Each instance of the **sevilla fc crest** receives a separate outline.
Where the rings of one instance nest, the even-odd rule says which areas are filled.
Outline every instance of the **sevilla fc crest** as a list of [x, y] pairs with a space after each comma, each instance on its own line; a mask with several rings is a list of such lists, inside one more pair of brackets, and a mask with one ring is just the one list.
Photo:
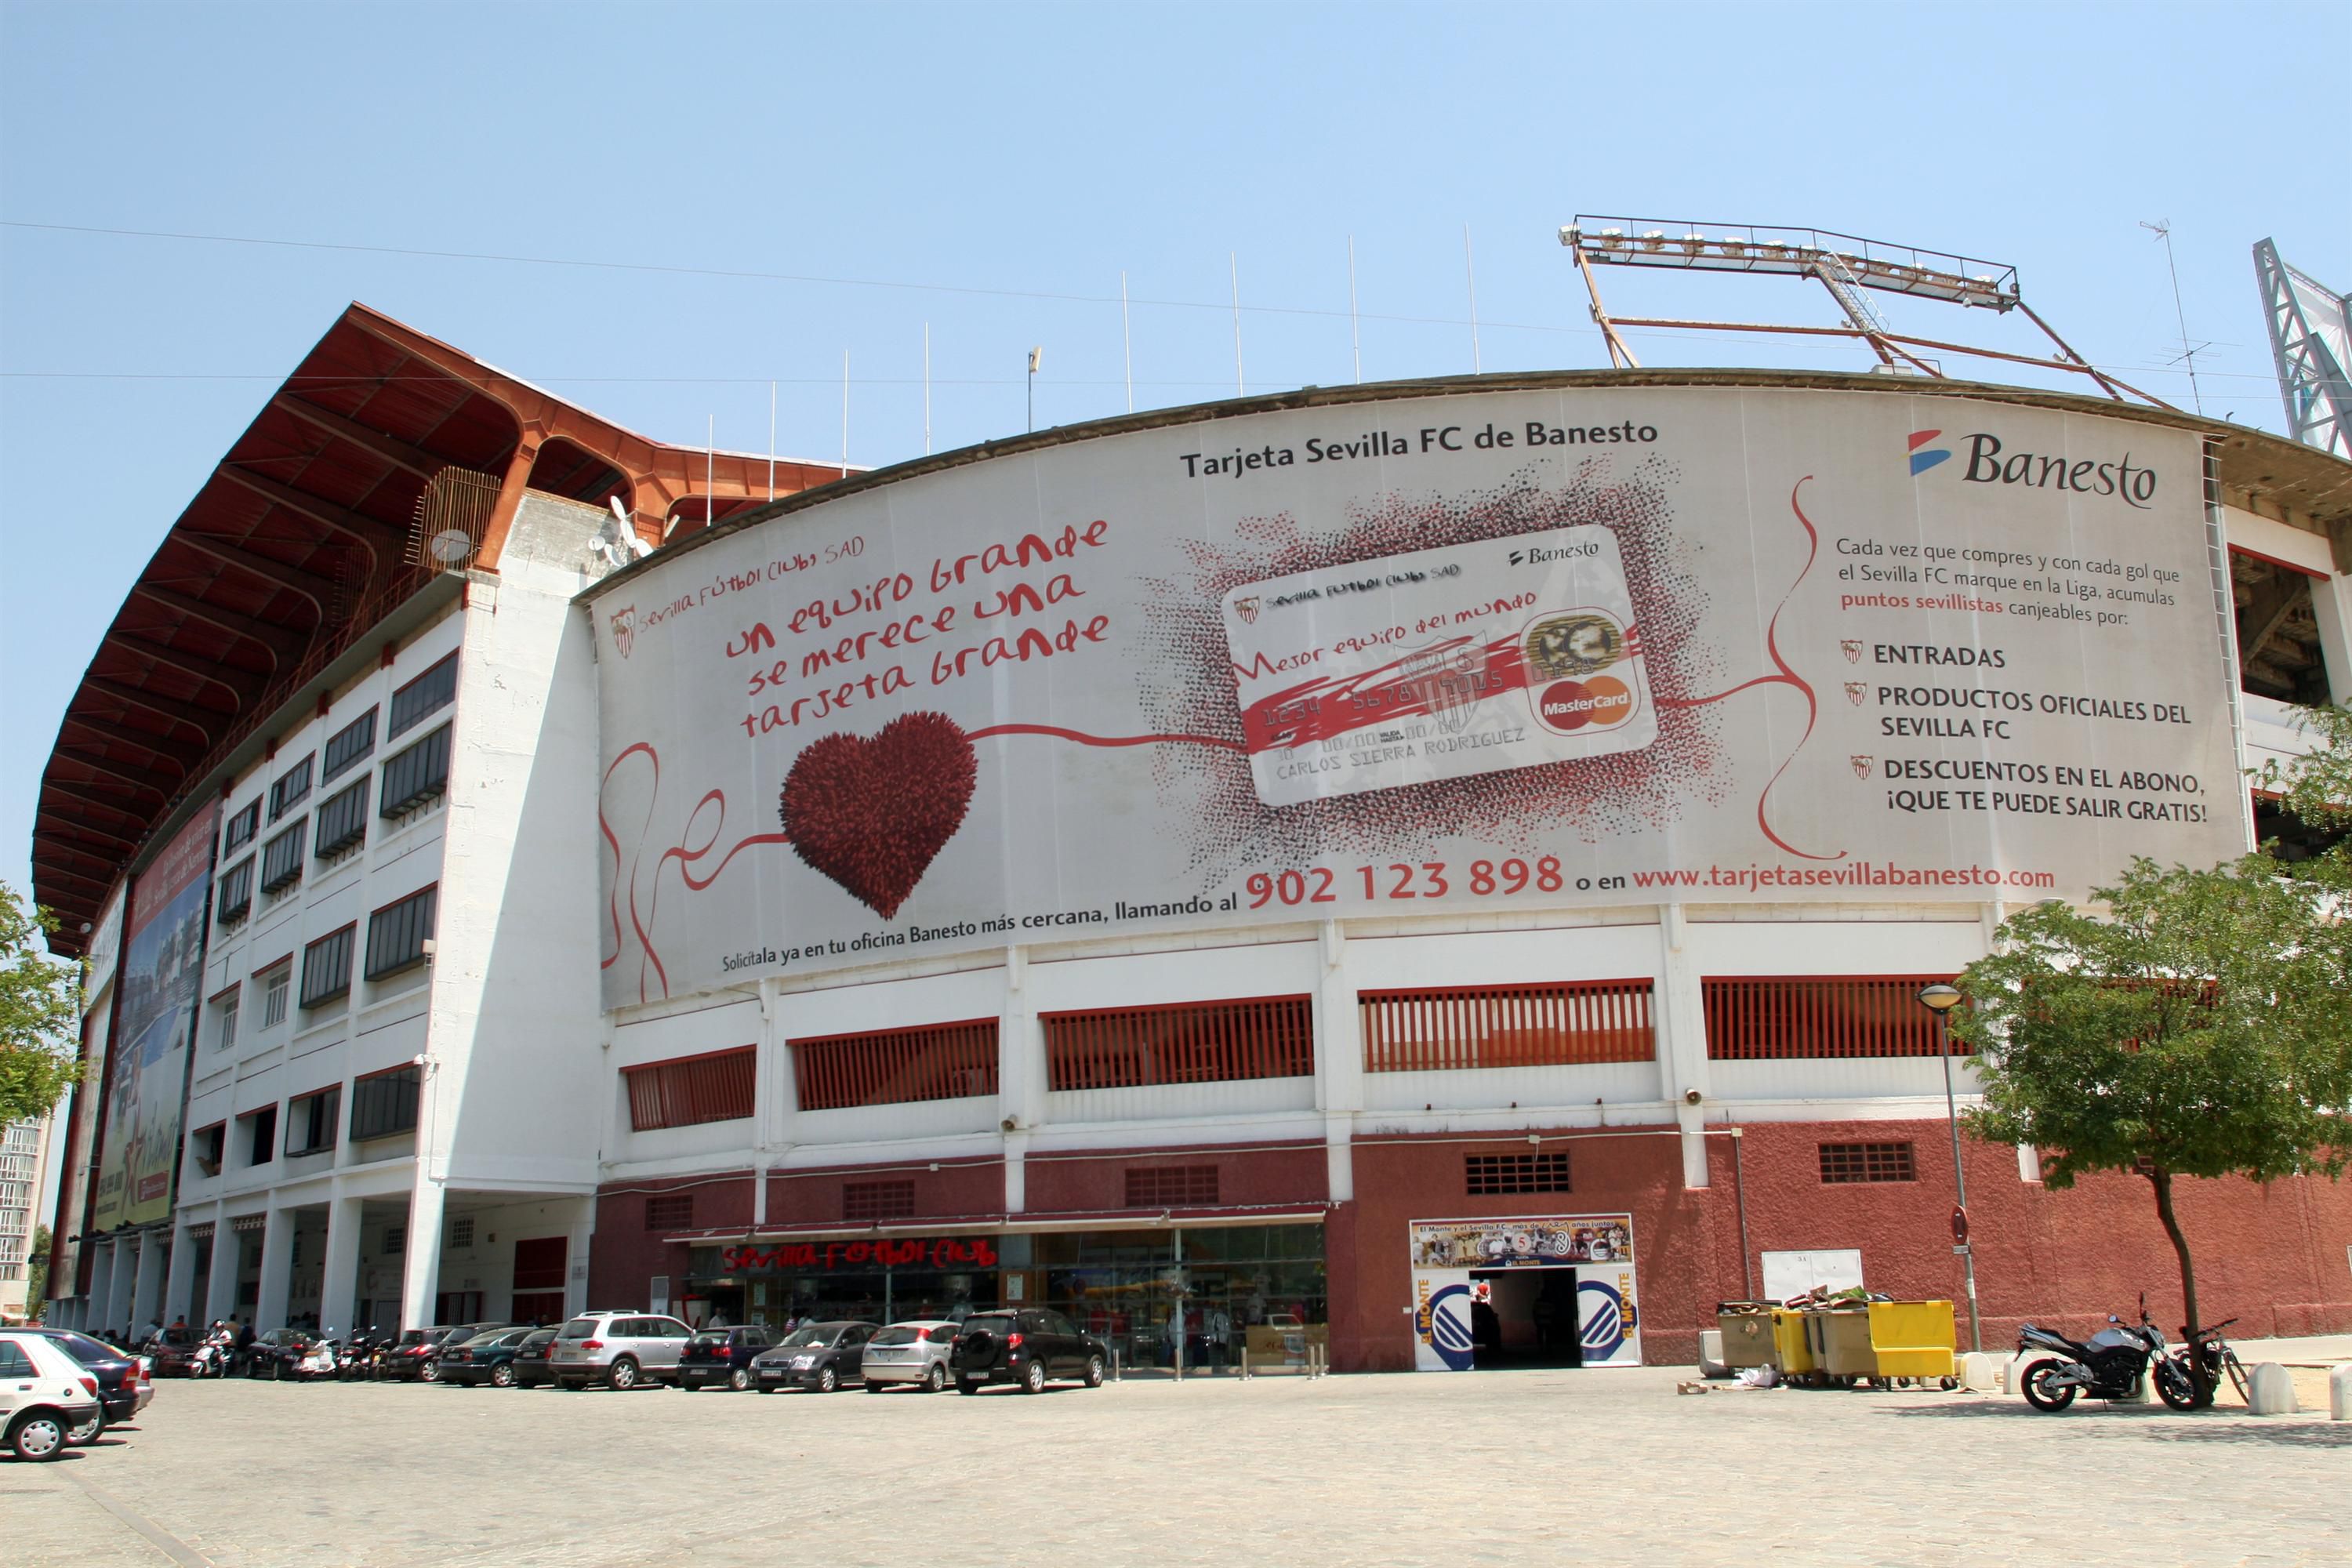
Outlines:
[[1871, 756], [1853, 753], [1850, 757], [1850, 763], [1858, 779], [1867, 780], [1870, 776], [1874, 759]]
[[1863, 641], [1856, 639], [1843, 639], [1840, 646], [1850, 663], [1859, 663], [1864, 646]]
[[1869, 691], [1869, 685], [1865, 682], [1846, 682], [1843, 687], [1852, 705], [1860, 706], [1864, 702]]
[[1254, 595], [1235, 600], [1233, 607], [1244, 623], [1254, 625], [1259, 612], [1261, 601], [1259, 596]]
[[610, 626], [614, 643], [624, 658], [628, 658], [633, 650], [635, 626], [635, 608], [632, 605], [614, 611], [610, 617]]

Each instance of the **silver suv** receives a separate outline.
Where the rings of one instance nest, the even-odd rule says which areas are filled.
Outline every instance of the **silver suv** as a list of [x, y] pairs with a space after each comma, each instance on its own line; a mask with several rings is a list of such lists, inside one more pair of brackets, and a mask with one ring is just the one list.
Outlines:
[[679, 1359], [691, 1336], [690, 1327], [676, 1318], [641, 1312], [588, 1312], [566, 1321], [552, 1344], [548, 1361], [554, 1383], [564, 1390], [579, 1390], [591, 1382], [604, 1382], [614, 1391], [626, 1391], [646, 1381], [674, 1380]]

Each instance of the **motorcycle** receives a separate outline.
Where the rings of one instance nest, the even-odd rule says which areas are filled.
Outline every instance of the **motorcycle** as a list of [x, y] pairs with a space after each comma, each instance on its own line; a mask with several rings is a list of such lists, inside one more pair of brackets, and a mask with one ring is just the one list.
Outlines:
[[294, 1374], [298, 1380], [310, 1380], [335, 1376], [338, 1369], [338, 1346], [331, 1339], [322, 1338], [310, 1342], [299, 1354], [295, 1366]]
[[2168, 1406], [2180, 1411], [2193, 1408], [2198, 1398], [2195, 1384], [2179, 1355], [2168, 1353], [2164, 1335], [2148, 1316], [2143, 1292], [2137, 1327], [2110, 1313], [2107, 1328], [2082, 1342], [2029, 1322], [2020, 1325], [2019, 1356], [2036, 1351], [2048, 1352], [2056, 1359], [2036, 1359], [2025, 1370], [2021, 1390], [2029, 1405], [2051, 1414], [2065, 1410], [2079, 1394], [2111, 1401], [2137, 1399], [2145, 1378], [2153, 1378], [2157, 1393]]
[[226, 1376], [234, 1344], [226, 1336], [217, 1333], [205, 1339], [196, 1349], [191, 1362], [191, 1375], [197, 1378]]

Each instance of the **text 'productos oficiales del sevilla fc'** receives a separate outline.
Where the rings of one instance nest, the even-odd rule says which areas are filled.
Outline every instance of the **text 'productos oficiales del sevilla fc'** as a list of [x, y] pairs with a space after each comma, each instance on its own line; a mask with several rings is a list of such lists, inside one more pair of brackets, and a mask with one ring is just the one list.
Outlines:
[[1384, 402], [1391, 438], [1367, 441], [1360, 409], [1302, 408], [1073, 439], [878, 483], [670, 552], [589, 595], [601, 643], [603, 962], [615, 1005], [781, 973], [1131, 931], [1485, 907], [1720, 900], [2079, 899], [2138, 853], [2176, 860], [2227, 856], [2243, 842], [2195, 438], [2148, 425], [2006, 404], [1801, 389], [1614, 388], [1452, 394]]

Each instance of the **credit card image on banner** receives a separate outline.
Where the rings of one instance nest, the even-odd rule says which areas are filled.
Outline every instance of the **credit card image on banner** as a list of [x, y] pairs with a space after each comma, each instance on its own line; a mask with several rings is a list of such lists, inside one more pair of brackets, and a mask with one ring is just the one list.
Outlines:
[[1259, 799], [1274, 805], [1638, 750], [1656, 739], [1657, 727], [1620, 548], [1609, 529], [1584, 525], [1401, 554], [1272, 578], [1232, 590], [1223, 605], [1246, 747]]

